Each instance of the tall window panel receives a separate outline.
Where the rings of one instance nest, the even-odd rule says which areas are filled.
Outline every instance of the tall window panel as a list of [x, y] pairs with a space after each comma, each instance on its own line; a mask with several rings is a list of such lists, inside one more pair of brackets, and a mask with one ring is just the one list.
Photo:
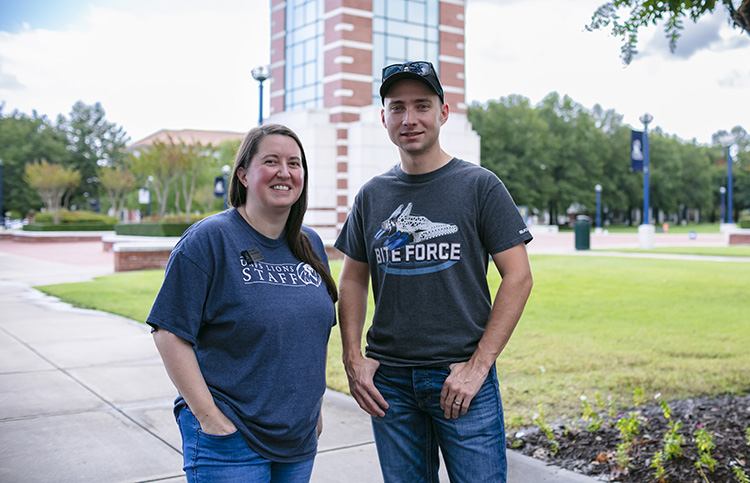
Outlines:
[[380, 99], [379, 91], [382, 68], [388, 64], [418, 60], [426, 60], [432, 62], [436, 69], [439, 69], [439, 0], [373, 0], [373, 76], [374, 80], [372, 93], [374, 102], [379, 103]]
[[286, 19], [285, 110], [317, 108], [323, 107], [323, 58], [324, 24], [323, 20], [324, 6], [324, 0], [287, 0]]

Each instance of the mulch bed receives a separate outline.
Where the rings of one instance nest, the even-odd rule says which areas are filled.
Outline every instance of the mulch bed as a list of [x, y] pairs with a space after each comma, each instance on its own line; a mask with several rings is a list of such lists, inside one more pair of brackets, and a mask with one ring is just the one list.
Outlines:
[[[552, 427], [555, 438], [559, 444], [559, 451], [554, 455], [548, 437], [537, 427], [526, 428], [507, 437], [507, 447], [558, 466], [605, 481], [616, 481], [628, 483], [642, 483], [659, 481], [654, 475], [656, 470], [650, 466], [655, 453], [664, 449], [664, 436], [670, 428], [659, 404], [649, 404], [621, 413], [614, 420], [604, 416], [601, 429], [593, 434], [587, 430], [588, 423], [581, 420], [573, 427], [568, 423], [560, 422]], [[740, 482], [731, 466], [738, 466], [750, 477], [750, 448], [746, 431], [750, 424], [750, 395], [687, 399], [668, 402], [672, 412], [671, 420], [683, 422], [679, 434], [683, 435], [682, 455], [664, 462], [663, 466], [666, 471], [663, 481], [686, 483], [735, 483]], [[626, 416], [638, 410], [641, 427], [630, 449], [631, 462], [629, 468], [621, 468], [616, 458], [618, 445], [622, 442], [616, 423], [619, 418]], [[700, 459], [694, 436], [695, 428], [702, 428], [713, 434], [715, 449], [710, 453], [717, 463], [713, 473], [704, 468], [705, 478], [694, 464]]]

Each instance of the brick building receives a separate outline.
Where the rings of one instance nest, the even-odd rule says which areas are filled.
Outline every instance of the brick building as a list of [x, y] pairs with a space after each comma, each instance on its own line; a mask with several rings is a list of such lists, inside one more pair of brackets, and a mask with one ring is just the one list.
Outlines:
[[303, 141], [309, 164], [310, 193], [309, 208], [305, 222], [316, 229], [327, 243], [333, 240], [343, 224], [355, 195], [363, 183], [373, 176], [382, 173], [398, 162], [398, 154], [381, 123], [379, 87], [382, 68], [388, 64], [410, 60], [430, 60], [438, 71], [450, 109], [449, 121], [442, 128], [441, 145], [448, 153], [479, 164], [480, 141], [466, 117], [464, 63], [464, 22], [465, 0], [271, 0], [271, 22], [270, 115], [266, 121], [285, 124], [297, 132]]

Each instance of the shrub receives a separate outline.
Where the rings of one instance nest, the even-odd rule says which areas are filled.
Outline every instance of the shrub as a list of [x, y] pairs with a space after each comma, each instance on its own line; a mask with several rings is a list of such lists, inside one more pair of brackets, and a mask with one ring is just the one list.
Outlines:
[[68, 223], [55, 224], [51, 223], [36, 223], [23, 226], [23, 231], [63, 231], [67, 232], [74, 231], [113, 231], [113, 225], [109, 224], [94, 222]]
[[216, 213], [204, 213], [200, 214], [189, 214], [189, 222], [186, 222], [185, 215], [169, 215], [164, 217], [159, 220], [163, 222], [176, 223], [189, 223], [191, 224], [201, 220], [201, 219]]
[[[105, 229], [112, 230], [111, 226], [116, 224], [119, 220], [115, 217], [82, 210], [73, 211], [65, 210], [61, 210], [61, 224], [74, 223], [94, 223], [110, 225], [110, 227]], [[34, 220], [34, 224], [39, 223], [43, 224], [52, 222], [52, 214], [48, 212], [43, 212], [35, 215]]]
[[193, 224], [189, 222], [159, 222], [155, 223], [145, 223], [117, 224], [114, 228], [117, 235], [140, 236], [159, 236], [176, 237], [181, 236], [188, 227]]

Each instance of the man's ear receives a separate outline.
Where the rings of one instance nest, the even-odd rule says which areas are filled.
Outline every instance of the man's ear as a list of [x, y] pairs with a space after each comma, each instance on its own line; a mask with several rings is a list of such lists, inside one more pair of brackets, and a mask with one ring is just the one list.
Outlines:
[[385, 116], [385, 110], [383, 107], [381, 110], [381, 121], [384, 127], [386, 127]]
[[441, 126], [445, 124], [445, 122], [447, 122], [449, 115], [449, 110], [450, 112], [449, 106], [447, 103], [443, 103], [441, 107]]

